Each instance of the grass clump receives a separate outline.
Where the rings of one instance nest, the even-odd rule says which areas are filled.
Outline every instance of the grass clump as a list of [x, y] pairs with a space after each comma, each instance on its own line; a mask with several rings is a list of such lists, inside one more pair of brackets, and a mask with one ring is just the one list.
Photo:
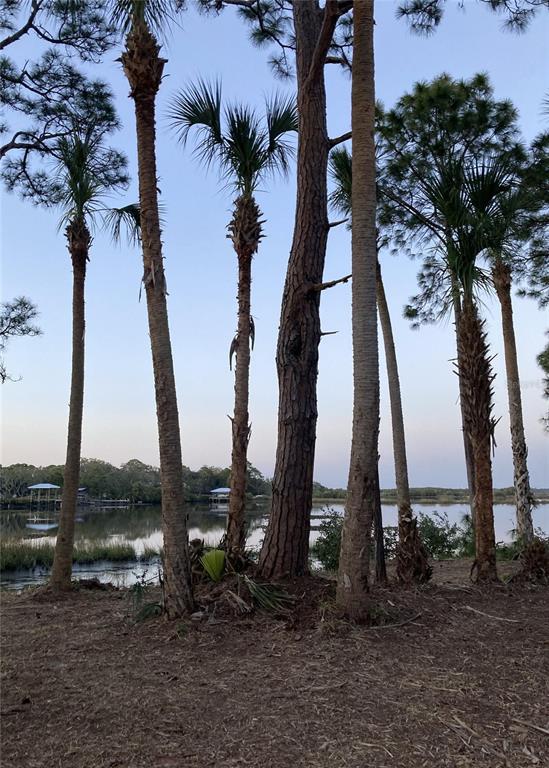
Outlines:
[[[33, 543], [20, 540], [8, 539], [0, 541], [0, 571], [32, 570], [36, 568], [51, 568], [53, 563], [55, 547], [54, 542], [47, 542]], [[158, 556], [158, 552], [151, 548], [146, 549], [140, 559], [137, 554], [135, 547], [129, 543], [117, 543], [102, 541], [98, 542], [80, 542], [75, 545], [73, 556], [73, 564], [88, 565], [99, 561], [126, 562], [149, 559]]]
[[53, 564], [54, 548], [51, 543], [41, 543], [34, 545], [26, 542], [14, 540], [2, 540], [0, 543], [0, 571], [31, 570], [38, 567], [49, 568]]
[[99, 542], [91, 544], [77, 544], [74, 549], [73, 556], [73, 563], [83, 565], [102, 561], [123, 562], [137, 559], [135, 548], [131, 544], [123, 543], [117, 543]]

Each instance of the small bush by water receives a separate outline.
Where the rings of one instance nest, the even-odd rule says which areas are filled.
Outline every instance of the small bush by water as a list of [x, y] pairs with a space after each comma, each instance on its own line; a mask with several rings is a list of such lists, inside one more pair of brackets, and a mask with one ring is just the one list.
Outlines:
[[[31, 570], [38, 567], [49, 568], [53, 565], [54, 551], [54, 542], [42, 542], [35, 544], [19, 540], [9, 540], [0, 541], [0, 571]], [[122, 562], [153, 559], [159, 556], [159, 552], [149, 547], [145, 549], [143, 555], [139, 556], [134, 546], [129, 543], [103, 542], [78, 543], [75, 547], [73, 557], [73, 563], [81, 565], [85, 565], [101, 561]]]
[[[435, 511], [430, 515], [418, 513], [418, 531], [430, 557], [436, 560], [449, 559], [455, 557], [466, 557], [474, 555], [474, 536], [470, 515], [465, 515], [460, 523], [450, 523], [447, 513]], [[331, 509], [328, 517], [319, 526], [320, 536], [310, 550], [312, 555], [317, 558], [326, 570], [334, 571], [338, 569], [343, 517]], [[395, 556], [398, 539], [398, 527], [388, 526], [383, 528], [386, 558], [391, 559]], [[509, 544], [498, 544], [497, 553], [499, 559], [511, 559], [520, 552], [520, 546], [516, 541]]]

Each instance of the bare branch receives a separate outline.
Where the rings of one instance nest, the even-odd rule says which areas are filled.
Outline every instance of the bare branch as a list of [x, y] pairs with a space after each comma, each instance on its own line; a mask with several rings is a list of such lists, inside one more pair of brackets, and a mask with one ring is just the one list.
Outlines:
[[338, 0], [326, 0], [325, 4], [323, 21], [319, 36], [313, 56], [309, 72], [304, 85], [305, 89], [309, 88], [310, 86], [318, 76], [324, 66], [331, 45], [333, 40], [333, 36], [340, 13]]
[[349, 217], [343, 219], [331, 222], [330, 221], [328, 227], [332, 228], [336, 227], [345, 223], [349, 221]]
[[317, 291], [322, 291], [326, 289], [330, 288], [342, 283], [347, 283], [352, 277], [352, 273], [339, 279], [322, 283], [314, 284], [308, 289], [312, 292]]
[[35, 19], [41, 7], [42, 0], [32, 0], [30, 13], [28, 19], [22, 27], [11, 35], [0, 41], [0, 50], [2, 50], [15, 42], [28, 33], [34, 26]]
[[348, 131], [348, 132], [332, 139], [329, 139], [329, 145], [330, 149], [342, 143], [351, 139], [352, 137], [352, 131]]

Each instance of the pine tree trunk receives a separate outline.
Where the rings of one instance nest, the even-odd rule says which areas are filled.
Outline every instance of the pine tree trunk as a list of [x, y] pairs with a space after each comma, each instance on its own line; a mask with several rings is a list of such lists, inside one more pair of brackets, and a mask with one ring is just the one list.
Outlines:
[[91, 238], [83, 218], [74, 218], [65, 230], [73, 269], [72, 331], [72, 365], [67, 447], [61, 506], [55, 551], [50, 583], [52, 589], [59, 591], [69, 589], [71, 585], [75, 522], [80, 470], [84, 388], [85, 346], [85, 287], [86, 269]]
[[493, 379], [484, 326], [471, 299], [464, 299], [458, 330], [458, 371], [462, 386], [464, 421], [464, 427], [471, 441], [475, 476], [474, 516], [475, 520], [475, 563], [474, 568], [476, 581], [488, 581], [497, 580], [493, 507], [493, 496], [491, 454], [495, 422], [492, 415], [492, 385]]
[[352, 178], [352, 202], [353, 216], [352, 239], [352, 313], [354, 397], [351, 453], [346, 510], [343, 526], [337, 590], [337, 603], [350, 618], [360, 621], [367, 619], [369, 611], [368, 595], [372, 521], [374, 517], [379, 494], [378, 479], [379, 379], [376, 292], [376, 180], [374, 130], [375, 88], [374, 81], [373, 0], [365, 0], [354, 5], [354, 43], [352, 89], [353, 171]]
[[532, 515], [533, 495], [531, 490], [527, 462], [527, 448], [524, 430], [518, 361], [514, 328], [511, 292], [511, 273], [509, 268], [502, 260], [497, 259], [493, 267], [492, 274], [501, 309], [509, 410], [511, 438], [514, 472], [514, 482], [517, 520], [517, 536], [523, 546], [527, 546], [533, 541], [534, 535]]
[[232, 455], [228, 523], [227, 532], [227, 552], [233, 563], [237, 564], [243, 553], [245, 545], [245, 513], [247, 470], [247, 453], [250, 431], [248, 410], [249, 406], [249, 389], [251, 322], [251, 279], [252, 257], [257, 250], [261, 234], [260, 212], [253, 198], [243, 195], [235, 202], [235, 212], [229, 228], [229, 232], [238, 257], [238, 324], [236, 342], [235, 391], [235, 402], [232, 423]]
[[270, 517], [259, 561], [259, 572], [263, 578], [271, 579], [300, 575], [307, 572], [317, 416], [317, 396], [318, 348], [320, 340], [320, 291], [314, 287], [322, 282], [328, 231], [327, 200], [327, 165], [329, 148], [326, 120], [326, 100], [323, 67], [310, 79], [309, 75], [323, 20], [315, 0], [294, 0], [293, 9], [296, 47], [299, 124], [297, 166], [297, 195], [295, 228], [284, 288], [276, 360], [279, 386], [278, 437]]
[[178, 618], [194, 608], [187, 531], [187, 515], [185, 510], [179, 420], [166, 298], [166, 286], [163, 262], [158, 207], [157, 177], [155, 147], [155, 99], [161, 80], [165, 60], [159, 57], [159, 46], [144, 24], [137, 21], [126, 40], [126, 49], [121, 58], [125, 73], [131, 86], [131, 95], [135, 104], [140, 215], [144, 270], [143, 281], [145, 288], [154, 377], [159, 440], [164, 550], [164, 594], [166, 611], [169, 618]]
[[398, 366], [390, 315], [383, 283], [379, 260], [377, 266], [376, 293], [378, 310], [384, 345], [389, 390], [397, 499], [398, 519], [397, 577], [402, 583], [425, 582], [430, 578], [432, 570], [428, 563], [427, 553], [421, 541], [417, 527], [417, 521], [412, 512], [409, 485], [404, 424]]

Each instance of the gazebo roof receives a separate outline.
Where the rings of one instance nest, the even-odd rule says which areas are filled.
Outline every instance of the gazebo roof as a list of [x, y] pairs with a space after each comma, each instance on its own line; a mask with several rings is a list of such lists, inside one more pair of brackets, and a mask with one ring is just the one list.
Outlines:
[[226, 487], [219, 487], [221, 488], [217, 488], [210, 491], [211, 494], [226, 494], [230, 493], [230, 488]]
[[54, 484], [48, 483], [39, 483], [28, 487], [29, 490], [45, 490], [60, 489], [60, 486]]

